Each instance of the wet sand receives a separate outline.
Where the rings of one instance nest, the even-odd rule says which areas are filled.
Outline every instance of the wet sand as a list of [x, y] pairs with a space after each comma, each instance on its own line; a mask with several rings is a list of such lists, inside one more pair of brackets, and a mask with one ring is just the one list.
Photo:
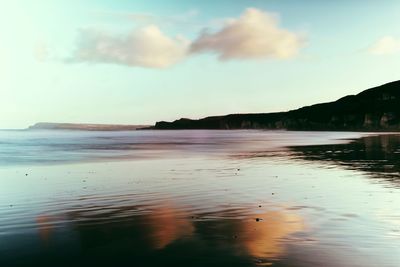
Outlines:
[[400, 266], [400, 195], [399, 183], [400, 135], [381, 135], [356, 133], [248, 131], [173, 131], [163, 132], [149, 131], [114, 133], [70, 133], [56, 134], [49, 132], [19, 133], [7, 132], [0, 135], [0, 266], [84, 266], [88, 265], [113, 266], [361, 266]]

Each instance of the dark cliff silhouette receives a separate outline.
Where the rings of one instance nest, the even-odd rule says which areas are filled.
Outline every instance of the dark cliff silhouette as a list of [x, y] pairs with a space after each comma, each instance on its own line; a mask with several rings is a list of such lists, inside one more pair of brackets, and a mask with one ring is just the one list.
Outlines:
[[332, 130], [383, 131], [400, 131], [400, 81], [396, 81], [373, 88], [364, 91], [356, 95], [350, 95], [333, 102], [317, 104], [286, 112], [250, 114], [233, 114], [222, 116], [215, 116], [203, 118], [198, 120], [184, 119], [184, 118], [171, 122], [160, 121], [156, 123], [153, 129], [276, 129], [299, 130]]

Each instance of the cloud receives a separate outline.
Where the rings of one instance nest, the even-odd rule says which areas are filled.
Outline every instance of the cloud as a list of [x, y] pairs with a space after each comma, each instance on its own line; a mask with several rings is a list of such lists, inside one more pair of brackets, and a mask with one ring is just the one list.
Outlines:
[[84, 29], [80, 31], [77, 47], [70, 61], [79, 62], [106, 63], [153, 68], [166, 68], [196, 53], [211, 52], [216, 53], [220, 60], [272, 58], [284, 59], [296, 56], [306, 41], [298, 34], [279, 27], [279, 19], [275, 15], [253, 8], [248, 8], [239, 18], [231, 19], [225, 22], [220, 30], [212, 33], [204, 29], [193, 42], [182, 37], [170, 37], [164, 34], [155, 24], [160, 24], [164, 26], [170, 21], [179, 22], [196, 15], [196, 10], [179, 17], [171, 18], [158, 18], [152, 14], [134, 13], [125, 14], [140, 24], [158, 23], [140, 27], [125, 34], [112, 34], [92, 29]]
[[106, 63], [111, 63], [132, 66], [137, 66], [153, 68], [164, 68], [175, 64], [181, 60], [186, 56], [190, 42], [182, 37], [177, 37], [173, 38], [166, 36], [157, 26], [151, 25], [130, 32], [124, 35], [109, 34], [90, 29], [81, 30], [78, 45], [73, 57], [73, 61], [83, 62]]
[[279, 21], [277, 17], [269, 13], [253, 8], [248, 8], [239, 18], [230, 20], [222, 29], [214, 33], [210, 33], [205, 31], [191, 44], [191, 53], [212, 52], [218, 54], [220, 60], [239, 59], [274, 58], [283, 59], [290, 58], [298, 54], [299, 50], [304, 44], [304, 39], [300, 35], [279, 27]]
[[370, 46], [368, 50], [371, 54], [380, 55], [393, 54], [399, 52], [400, 52], [400, 39], [398, 39], [392, 36], [385, 36], [376, 41], [375, 43]]

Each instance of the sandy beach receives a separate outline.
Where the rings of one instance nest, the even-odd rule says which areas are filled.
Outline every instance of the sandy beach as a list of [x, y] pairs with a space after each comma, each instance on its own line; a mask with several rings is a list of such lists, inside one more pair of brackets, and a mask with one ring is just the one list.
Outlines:
[[[396, 206], [399, 202], [398, 163], [399, 136], [332, 132], [313, 132], [255, 131], [186, 131], [82, 132], [63, 132], [56, 135], [51, 131], [1, 132], [0, 204], [0, 262], [2, 266], [74, 266], [82, 263], [151, 266], [292, 266], [295, 261], [297, 266], [398, 266], [400, 247], [399, 223], [400, 213]], [[27, 155], [22, 162], [20, 157], [14, 156], [22, 152]], [[359, 161], [365, 165], [351, 164]]]

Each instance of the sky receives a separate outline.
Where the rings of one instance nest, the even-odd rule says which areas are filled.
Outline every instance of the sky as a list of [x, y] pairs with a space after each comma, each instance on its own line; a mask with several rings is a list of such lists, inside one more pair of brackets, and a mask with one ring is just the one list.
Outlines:
[[16, 0], [0, 2], [0, 128], [24, 128], [37, 122], [108, 123], [117, 124], [151, 124], [163, 120], [169, 121], [183, 117], [193, 119], [214, 115], [284, 111], [321, 102], [333, 101], [345, 95], [358, 93], [365, 89], [400, 79], [400, 2], [395, 0], [371, 1], [366, 0], [338, 1], [297, 0], [232, 0], [209, 1], [179, 0], [126, 1], [100, 0], [84, 1], [74, 0], [30, 1]]

